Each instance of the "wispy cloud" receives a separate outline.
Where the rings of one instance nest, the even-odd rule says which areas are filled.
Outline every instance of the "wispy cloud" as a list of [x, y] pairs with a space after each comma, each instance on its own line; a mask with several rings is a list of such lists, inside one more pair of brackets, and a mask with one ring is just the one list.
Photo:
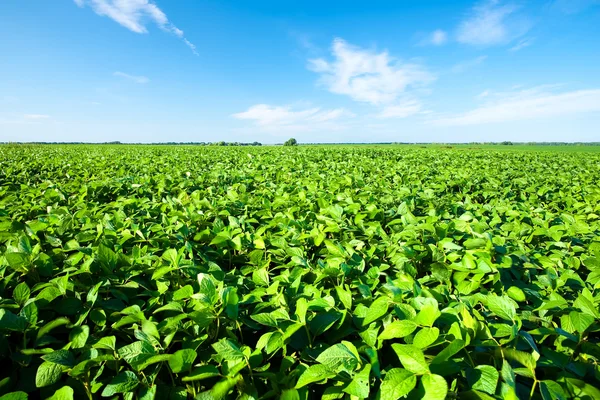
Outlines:
[[422, 104], [417, 100], [411, 99], [413, 100], [406, 100], [393, 105], [387, 106], [376, 116], [379, 118], [406, 118], [423, 112], [422, 108]]
[[418, 43], [421, 45], [429, 45], [440, 46], [444, 44], [448, 41], [448, 34], [444, 30], [438, 29], [428, 34]]
[[117, 71], [113, 73], [114, 76], [121, 77], [132, 81], [139, 84], [145, 84], [149, 82], [150, 81], [148, 77], [142, 76], [137, 76], [128, 74], [120, 71]]
[[534, 40], [530, 38], [527, 38], [520, 40], [517, 44], [509, 49], [509, 51], [514, 52], [518, 51], [533, 44]]
[[291, 106], [273, 106], [265, 104], [257, 104], [245, 111], [240, 113], [233, 114], [232, 117], [237, 119], [254, 121], [255, 125], [267, 131], [312, 131], [320, 129], [335, 129], [337, 125], [334, 124], [342, 118], [354, 117], [354, 114], [347, 110], [342, 108], [325, 110], [315, 107], [301, 110], [293, 110]]
[[600, 89], [579, 90], [555, 93], [548, 90], [558, 85], [548, 85], [530, 89], [494, 95], [488, 92], [485, 96], [479, 96], [479, 98], [491, 99], [479, 107], [464, 113], [437, 117], [430, 122], [439, 126], [458, 126], [475, 125], [495, 123], [561, 116], [591, 112], [600, 112]]
[[450, 70], [454, 73], [460, 73], [475, 67], [481, 64], [487, 59], [487, 55], [483, 55], [478, 57], [455, 64]]
[[147, 24], [152, 22], [164, 31], [171, 33], [183, 40], [186, 45], [197, 55], [196, 47], [185, 38], [183, 31], [170, 22], [165, 13], [155, 4], [149, 0], [74, 0], [77, 6], [82, 7], [89, 5], [96, 14], [108, 17], [133, 32], [142, 34], [148, 33]]
[[356, 101], [379, 105], [383, 105], [392, 103], [409, 88], [418, 86], [432, 82], [436, 78], [420, 65], [401, 62], [384, 51], [379, 53], [351, 45], [342, 39], [338, 38], [333, 41], [332, 49], [333, 61], [328, 61], [322, 58], [313, 59], [309, 60], [308, 68], [320, 75], [320, 83], [333, 93], [346, 95]]
[[41, 120], [50, 118], [50, 116], [45, 114], [26, 114], [22, 117], [28, 120]]
[[457, 34], [457, 40], [462, 43], [479, 46], [485, 46], [501, 44], [505, 44], [526, 33], [529, 28], [529, 23], [522, 17], [515, 17], [515, 13], [520, 8], [513, 4], [504, 4], [499, 0], [488, 0], [475, 6], [471, 11], [465, 20], [460, 23]]

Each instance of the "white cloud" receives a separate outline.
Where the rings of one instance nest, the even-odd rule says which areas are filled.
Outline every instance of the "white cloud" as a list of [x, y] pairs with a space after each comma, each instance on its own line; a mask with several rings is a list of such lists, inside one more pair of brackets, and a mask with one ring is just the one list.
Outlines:
[[448, 39], [448, 36], [446, 32], [440, 29], [437, 29], [426, 36], [420, 43], [422, 45], [433, 45], [438, 46], [442, 45], [446, 43]]
[[36, 120], [47, 119], [51, 117], [49, 115], [41, 114], [26, 114], [22, 117], [28, 120]]
[[137, 76], [118, 71], [117, 71], [113, 73], [114, 76], [121, 77], [132, 81], [139, 84], [145, 84], [149, 82], [149, 78], [148, 78], [144, 76]]
[[510, 4], [503, 4], [498, 0], [489, 0], [475, 6], [472, 10], [470, 14], [459, 26], [457, 34], [457, 40], [462, 43], [480, 46], [485, 46], [506, 43], [523, 34], [528, 30], [528, 23], [519, 17], [508, 21], [508, 17], [512, 15], [518, 10], [517, 6]]
[[164, 12], [155, 4], [150, 0], [73, 0], [80, 7], [84, 7], [86, 4], [90, 6], [96, 14], [110, 18], [124, 27], [136, 33], [144, 34], [148, 32], [147, 23], [150, 22], [155, 24], [164, 31], [169, 32], [182, 39], [192, 50], [196, 54], [195, 46], [188, 41], [184, 36], [184, 32], [171, 23]]
[[460, 73], [477, 66], [481, 64], [487, 59], [487, 55], [483, 55], [470, 60], [455, 64], [452, 68], [451, 71], [455, 73]]
[[343, 117], [354, 117], [354, 114], [342, 108], [327, 110], [323, 110], [319, 108], [311, 108], [297, 111], [293, 110], [291, 106], [272, 106], [265, 104], [259, 104], [251, 107], [246, 111], [231, 115], [236, 119], [253, 121], [257, 126], [266, 130], [307, 131], [321, 129], [336, 128], [333, 124]]
[[534, 40], [532, 39], [527, 38], [520, 40], [517, 44], [509, 49], [509, 51], [514, 52], [518, 51], [533, 44]]
[[338, 38], [333, 41], [332, 50], [334, 61], [327, 61], [321, 58], [309, 60], [309, 69], [321, 75], [320, 81], [330, 92], [346, 95], [357, 101], [378, 105], [392, 103], [409, 88], [428, 83], [434, 80], [434, 76], [417, 64], [404, 64], [389, 55], [387, 51], [379, 53], [350, 45], [342, 39]]
[[486, 94], [485, 98], [493, 97], [493, 99], [479, 107], [465, 113], [439, 117], [431, 121], [432, 124], [440, 126], [463, 126], [495, 123], [561, 116], [591, 112], [600, 112], [600, 89], [579, 90], [559, 93], [548, 92], [548, 88], [557, 87], [556, 85], [548, 85], [517, 92], [494, 95]]
[[197, 51], [196, 46], [185, 38], [183, 40], [185, 44], [189, 47], [196, 56], [200, 55], [199, 54]]
[[380, 118], [406, 118], [412, 116], [416, 114], [423, 113], [421, 103], [416, 100], [407, 100], [398, 104], [386, 106], [377, 116]]

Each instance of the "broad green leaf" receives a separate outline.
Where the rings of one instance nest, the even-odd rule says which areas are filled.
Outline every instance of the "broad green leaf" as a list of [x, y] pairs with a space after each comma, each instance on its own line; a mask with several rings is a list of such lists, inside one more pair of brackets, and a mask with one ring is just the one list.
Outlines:
[[370, 305], [368, 309], [365, 317], [363, 321], [363, 326], [367, 326], [371, 323], [387, 314], [388, 309], [390, 300], [386, 297], [379, 297]]
[[431, 327], [435, 321], [441, 314], [439, 310], [437, 305], [429, 303], [426, 303], [421, 309], [414, 320], [418, 325], [426, 326]]
[[355, 370], [358, 365], [359, 361], [354, 353], [343, 344], [339, 343], [330, 347], [324, 351], [317, 357], [316, 361], [323, 365], [328, 369], [335, 372], [342, 370], [349, 372]]
[[419, 348], [424, 349], [432, 344], [438, 339], [439, 335], [439, 329], [436, 327], [428, 328], [430, 327], [426, 327], [419, 330], [415, 335], [413, 339], [413, 345]]
[[488, 365], [479, 365], [474, 368], [467, 371], [467, 379], [472, 389], [484, 392], [494, 396], [496, 389], [499, 376], [499, 372], [492, 366]]
[[353, 379], [343, 390], [344, 392], [356, 397], [363, 399], [368, 398], [370, 390], [369, 377], [371, 369], [371, 364], [366, 364], [363, 369], [356, 373]]
[[227, 339], [223, 338], [217, 342], [212, 344], [212, 346], [216, 353], [215, 359], [220, 362], [224, 360], [229, 361], [238, 361], [246, 359], [244, 355], [237, 345], [236, 345]]
[[201, 380], [210, 378], [220, 376], [219, 370], [215, 366], [209, 365], [206, 365], [194, 368], [187, 376], [182, 378], [182, 382], [188, 382]]
[[186, 372], [191, 368], [197, 356], [196, 350], [190, 349], [183, 349], [177, 351], [171, 355], [168, 361], [170, 367], [173, 373], [177, 373]]
[[415, 388], [417, 381], [417, 377], [412, 372], [399, 368], [395, 368], [388, 371], [385, 376], [380, 388], [379, 397], [380, 400], [396, 400], [407, 395], [412, 390]]
[[322, 381], [336, 376], [336, 373], [329, 369], [326, 365], [320, 364], [310, 366], [300, 375], [296, 384], [294, 388], [301, 388], [309, 384]]
[[14, 331], [24, 331], [27, 327], [28, 322], [24, 317], [15, 315], [15, 314], [2, 308], [0, 308], [0, 329]]
[[460, 351], [465, 347], [465, 342], [460, 339], [455, 339], [447, 346], [440, 352], [436, 355], [432, 361], [432, 364], [441, 363], [448, 360], [454, 355]]
[[18, 305], [23, 306], [30, 297], [31, 292], [28, 286], [24, 281], [16, 286], [13, 292], [13, 298]]
[[514, 305], [511, 299], [505, 296], [487, 295], [487, 305], [491, 312], [500, 317], [506, 320], [514, 321], [516, 317], [516, 310]]
[[426, 374], [421, 377], [421, 383], [423, 387], [425, 396], [423, 398], [430, 400], [445, 400], [448, 392], [448, 385], [444, 377], [434, 374]]
[[74, 392], [72, 388], [68, 386], [64, 386], [56, 391], [52, 396], [46, 399], [47, 400], [73, 400], [74, 398]]
[[429, 372], [429, 368], [427, 363], [425, 360], [422, 350], [414, 346], [410, 345], [406, 345], [394, 343], [392, 347], [405, 369], [415, 374], [425, 374]]
[[405, 337], [413, 333], [417, 326], [415, 322], [408, 320], [395, 320], [386, 326], [378, 338], [381, 340], [385, 340]]
[[507, 293], [509, 297], [517, 302], [524, 302], [526, 301], [526, 297], [523, 291], [519, 288], [515, 286], [511, 286], [507, 291]]
[[21, 391], [16, 391], [18, 392], [13, 392], [5, 394], [1, 396], [0, 395], [0, 400], [27, 400], [29, 395], [25, 392]]
[[567, 400], [568, 397], [561, 386], [557, 383], [553, 381], [549, 380], [540, 381], [540, 389], [542, 396], [543, 400]]
[[61, 365], [46, 361], [44, 361], [38, 368], [36, 373], [35, 384], [39, 388], [52, 385], [59, 381], [62, 374], [62, 367]]
[[122, 347], [117, 350], [119, 356], [129, 364], [134, 370], [138, 371], [140, 367], [144, 365], [145, 362], [156, 354], [154, 347], [149, 343], [145, 341], [138, 341]]
[[89, 326], [85, 325], [74, 327], [69, 336], [69, 338], [71, 343], [71, 347], [75, 349], [81, 348], [85, 346], [87, 342], [89, 335]]
[[75, 358], [72, 353], [67, 350], [57, 350], [53, 352], [42, 356], [41, 358], [46, 361], [49, 362], [68, 367], [73, 367], [75, 364]]
[[238, 375], [234, 377], [228, 377], [216, 383], [209, 391], [203, 392], [196, 396], [196, 400], [220, 400], [226, 397], [229, 392], [240, 382], [244, 379], [241, 375]]
[[140, 383], [135, 373], [131, 371], [126, 371], [120, 373], [113, 378], [102, 391], [102, 397], [110, 397], [116, 394], [130, 392], [134, 390]]
[[509, 348], [502, 350], [504, 354], [507, 359], [516, 361], [527, 368], [531, 371], [534, 371], [536, 367], [536, 361], [534, 357], [529, 353]]

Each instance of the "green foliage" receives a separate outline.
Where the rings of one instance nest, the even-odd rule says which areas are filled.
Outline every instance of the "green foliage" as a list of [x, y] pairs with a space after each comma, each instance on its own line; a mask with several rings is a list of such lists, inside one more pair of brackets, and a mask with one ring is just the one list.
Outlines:
[[284, 146], [296, 146], [298, 144], [295, 138], [289, 138], [284, 144]]
[[109, 398], [142, 399], [417, 399], [472, 398], [481, 399], [600, 399], [600, 154], [509, 149], [366, 147], [114, 146], [0, 146], [0, 358], [0, 400], [36, 398], [50, 399]]

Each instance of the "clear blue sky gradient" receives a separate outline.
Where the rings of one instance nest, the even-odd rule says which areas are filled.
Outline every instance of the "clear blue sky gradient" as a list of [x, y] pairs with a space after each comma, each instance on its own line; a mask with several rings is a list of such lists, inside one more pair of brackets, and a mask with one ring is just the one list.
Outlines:
[[[499, 1], [282, 1], [110, 0], [4, 0], [0, 2], [0, 141], [109, 141], [138, 142], [191, 141], [232, 141], [278, 143], [294, 136], [300, 142], [397, 142], [542, 141], [600, 141], [600, 0]], [[168, 22], [144, 13], [151, 8], [162, 13]], [[141, 32], [122, 21], [133, 21]]]

